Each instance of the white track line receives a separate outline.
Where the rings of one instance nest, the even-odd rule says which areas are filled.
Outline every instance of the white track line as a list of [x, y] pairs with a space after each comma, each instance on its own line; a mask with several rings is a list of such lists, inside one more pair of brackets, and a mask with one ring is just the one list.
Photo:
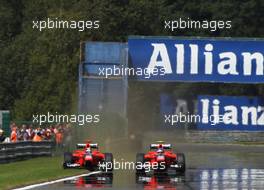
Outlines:
[[49, 185], [56, 183], [62, 182], [68, 180], [72, 180], [76, 178], [88, 176], [95, 174], [98, 174], [102, 172], [100, 171], [94, 171], [96, 172], [92, 172], [87, 174], [83, 174], [75, 176], [64, 178], [52, 181], [40, 183], [38, 184], [31, 185], [24, 187], [13, 189], [14, 190], [25, 190], [32, 189], [38, 187]]

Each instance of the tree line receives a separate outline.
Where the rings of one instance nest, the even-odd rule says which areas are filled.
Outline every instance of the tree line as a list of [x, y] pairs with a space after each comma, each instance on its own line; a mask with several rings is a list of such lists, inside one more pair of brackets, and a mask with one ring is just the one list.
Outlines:
[[[33, 113], [46, 112], [55, 112], [66, 113], [75, 111], [77, 103], [78, 71], [80, 41], [111, 41], [126, 42], [129, 35], [173, 36], [233, 37], [256, 37], [260, 38], [264, 36], [264, 1], [258, 0], [238, 0], [234, 1], [224, 0], [192, 0], [188, 1], [182, 0], [156, 0], [150, 1], [142, 0], [41, 0], [1, 0], [0, 5], [0, 104], [0, 109], [11, 110], [13, 114], [13, 118], [23, 120], [30, 119]], [[152, 101], [157, 98], [153, 92], [170, 92], [180, 94], [193, 94], [209, 91], [213, 94], [227, 94], [262, 95], [264, 90], [263, 85], [215, 84], [208, 84], [204, 83], [196, 84], [188, 83], [148, 85], [136, 82], [130, 84], [135, 94], [129, 102], [143, 102], [148, 105], [150, 101], [143, 101], [147, 98]], [[164, 30], [164, 20], [172, 20], [180, 17], [196, 20], [232, 20], [232, 28], [228, 30], [217, 30], [213, 32], [206, 30], [180, 30], [174, 31]], [[100, 20], [100, 28], [96, 30], [86, 30], [81, 32], [77, 30], [58, 29], [38, 31], [32, 28], [32, 20], [44, 20], [48, 18], [58, 18], [64, 20]], [[130, 105], [132, 111], [137, 109]]]

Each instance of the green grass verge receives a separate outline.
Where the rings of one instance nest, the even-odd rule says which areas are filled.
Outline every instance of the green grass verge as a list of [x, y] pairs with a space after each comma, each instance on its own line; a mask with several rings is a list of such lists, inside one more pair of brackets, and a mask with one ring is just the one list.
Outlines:
[[87, 172], [86, 170], [76, 169], [70, 169], [64, 170], [62, 167], [62, 157], [48, 157], [36, 158], [28, 160], [5, 164], [0, 164], [0, 189], [9, 189], [26, 185], [52, 180], [68, 176], [75, 175]]

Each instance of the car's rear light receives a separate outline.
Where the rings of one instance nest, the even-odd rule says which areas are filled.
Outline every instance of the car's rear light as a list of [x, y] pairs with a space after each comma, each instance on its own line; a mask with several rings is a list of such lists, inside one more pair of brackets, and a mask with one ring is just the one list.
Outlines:
[[165, 161], [165, 156], [161, 155], [157, 156], [157, 161]]
[[92, 156], [90, 155], [86, 155], [85, 158], [85, 160], [92, 160]]

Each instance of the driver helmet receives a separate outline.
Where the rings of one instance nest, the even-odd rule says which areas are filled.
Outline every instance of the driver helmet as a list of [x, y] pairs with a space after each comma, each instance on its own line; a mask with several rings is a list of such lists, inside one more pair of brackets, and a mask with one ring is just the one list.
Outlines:
[[157, 151], [157, 153], [163, 153], [165, 151], [161, 148], [160, 147]]
[[87, 149], [86, 147], [86, 152], [89, 153], [91, 153], [91, 149], [88, 147]]

